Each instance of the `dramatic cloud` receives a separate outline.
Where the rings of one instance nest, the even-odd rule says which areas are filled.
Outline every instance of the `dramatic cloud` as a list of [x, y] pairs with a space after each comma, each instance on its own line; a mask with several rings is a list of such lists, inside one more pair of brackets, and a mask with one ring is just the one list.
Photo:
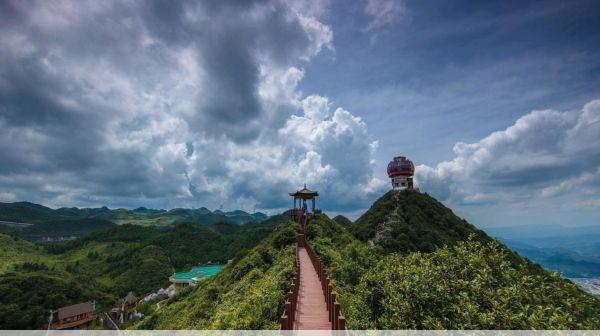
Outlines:
[[302, 114], [290, 116], [283, 128], [270, 134], [268, 140], [251, 142], [243, 145], [230, 143], [226, 146], [220, 147], [198, 143], [190, 161], [189, 180], [195, 190], [211, 190], [211, 196], [226, 202], [228, 198], [239, 200], [241, 206], [251, 204], [259, 208], [283, 208], [289, 205], [289, 200], [284, 193], [307, 183], [309, 187], [317, 188], [322, 192], [324, 205], [328, 208], [342, 210], [358, 206], [363, 208], [376, 193], [381, 191], [382, 181], [372, 177], [372, 167], [368, 158], [372, 157], [377, 142], [369, 142], [365, 123], [339, 107], [332, 113], [327, 99], [319, 96], [310, 96], [297, 103], [301, 106]]
[[229, 207], [275, 209], [287, 206], [287, 193], [305, 182], [328, 193], [324, 201], [332, 210], [365, 205], [367, 201], [383, 184], [372, 176], [372, 155], [377, 143], [368, 136], [365, 123], [342, 108], [333, 109], [327, 98], [316, 95], [305, 97], [297, 88], [304, 75], [303, 65], [320, 53], [333, 51], [333, 34], [331, 28], [319, 20], [325, 7], [314, 8], [301, 1], [287, 3], [274, 0], [231, 2], [97, 2], [93, 1], [63, 2], [3, 2], [0, 9], [0, 140], [0, 199], [5, 200], [29, 200], [57, 206], [88, 205], [175, 207], [224, 204]]
[[[506, 202], [537, 198], [549, 198], [574, 194], [578, 195], [572, 203], [580, 202], [582, 194], [588, 198], [599, 195], [600, 183], [600, 143], [597, 138], [600, 133], [600, 100], [595, 100], [586, 104], [582, 110], [564, 112], [552, 110], [534, 111], [518, 119], [513, 125], [502, 131], [495, 132], [475, 143], [457, 143], [454, 147], [454, 159], [440, 163], [435, 167], [421, 165], [417, 167], [417, 180], [421, 188], [445, 200], [462, 204], [477, 204], [495, 202]], [[586, 205], [595, 204], [588, 201]]]
[[[351, 6], [344, 2], [296, 0], [214, 1], [1, 1], [0, 11], [0, 201], [28, 200], [54, 206], [143, 206], [163, 208], [201, 206], [281, 211], [290, 205], [288, 192], [303, 185], [321, 190], [321, 204], [326, 211], [358, 214], [389, 187], [384, 164], [394, 155], [402, 152], [417, 162], [437, 163], [458, 139], [483, 139], [456, 144], [447, 162], [418, 166], [416, 179], [422, 190], [437, 196], [475, 223], [487, 221], [490, 209], [498, 209], [496, 222], [502, 225], [508, 212], [518, 223], [530, 213], [529, 222], [539, 221], [542, 212], [570, 220], [582, 213], [580, 223], [590, 223], [598, 218], [600, 193], [599, 102], [593, 100], [577, 111], [537, 110], [519, 118], [515, 111], [528, 111], [537, 106], [573, 106], [597, 98], [597, 51], [589, 46], [598, 45], [593, 5], [529, 5], [519, 9], [489, 5], [482, 5], [477, 13], [446, 5], [404, 1], [370, 0]], [[537, 48], [523, 48], [535, 41]]]

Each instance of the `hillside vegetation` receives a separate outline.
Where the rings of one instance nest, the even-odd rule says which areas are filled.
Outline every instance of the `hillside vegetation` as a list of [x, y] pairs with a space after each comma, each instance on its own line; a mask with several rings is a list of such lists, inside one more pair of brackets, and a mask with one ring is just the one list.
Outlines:
[[401, 192], [389, 191], [372, 205], [370, 209], [353, 224], [349, 230], [354, 236], [363, 241], [370, 241], [380, 246], [387, 252], [407, 252], [414, 251], [431, 252], [440, 247], [453, 245], [457, 242], [466, 239], [472, 234], [479, 241], [491, 241], [490, 237], [482, 231], [470, 224], [465, 220], [458, 217], [449, 209], [425, 193], [413, 192]]
[[[130, 224], [148, 226], [165, 226], [190, 221], [196, 222], [209, 226], [219, 223], [226, 222], [239, 225], [264, 221], [268, 218], [265, 214], [259, 212], [251, 214], [240, 210], [225, 212], [219, 210], [211, 211], [206, 208], [190, 209], [178, 208], [170, 210], [139, 208], [133, 210], [123, 209], [110, 209], [106, 207], [94, 208], [75, 208], [77, 207], [53, 209], [40, 205], [28, 202], [0, 203], [0, 221], [9, 222], [35, 224], [34, 227], [22, 228], [8, 225], [11, 234], [20, 234], [25, 237], [39, 238], [37, 236], [48, 237], [81, 236], [100, 228], [95, 226], [106, 226], [110, 223], [121, 224]], [[6, 225], [1, 225], [0, 230], [6, 234]], [[56, 232], [46, 228], [57, 228]], [[43, 226], [36, 224], [48, 224]]]
[[[464, 220], [430, 196], [416, 192], [389, 192], [381, 198], [354, 224], [340, 217], [332, 220], [324, 214], [318, 214], [306, 227], [307, 238], [325, 263], [350, 329], [600, 329], [600, 300], [584, 292], [571, 282], [547, 271], [517, 254]], [[90, 299], [96, 299], [102, 309], [107, 307], [131, 289], [139, 295], [163, 286], [171, 273], [206, 261], [231, 262], [217, 275], [179, 293], [155, 311], [149, 310], [146, 317], [132, 327], [139, 329], [277, 329], [285, 295], [289, 287], [294, 265], [294, 248], [298, 226], [284, 214], [259, 223], [255, 222], [242, 226], [229, 222], [221, 222], [208, 226], [192, 222], [182, 222], [168, 227], [148, 227], [132, 225], [114, 226], [72, 241], [37, 245], [19, 238], [0, 235], [1, 251], [7, 255], [0, 258], [0, 328], [39, 328], [43, 323], [43, 312], [51, 308]], [[138, 209], [139, 213], [155, 213], [154, 209]]]
[[276, 226], [287, 220], [288, 216], [280, 215], [263, 222], [240, 226], [230, 223], [219, 223], [209, 227], [191, 222], [178, 224], [171, 227], [146, 227], [131, 225], [115, 226], [72, 241], [51, 243], [37, 245], [19, 238], [0, 234], [0, 249], [3, 253], [0, 259], [0, 315], [10, 316], [10, 320], [0, 320], [0, 328], [33, 329], [41, 327], [44, 322], [36, 312], [44, 311], [87, 300], [96, 300], [100, 309], [106, 309], [129, 291], [133, 291], [137, 295], [144, 295], [167, 285], [169, 276], [176, 271], [186, 271], [192, 266], [210, 261], [223, 264], [239, 255], [243, 255], [272, 233]]
[[[546, 272], [532, 273], [526, 260], [515, 266], [514, 259], [503, 246], [494, 241], [480, 242], [471, 237], [430, 253], [413, 252], [403, 253], [387, 253], [384, 248], [358, 240], [336, 222], [321, 213], [309, 225], [307, 231], [308, 238], [327, 264], [350, 328], [401, 329], [467, 329], [598, 328], [599, 301], [584, 293], [571, 283]], [[271, 235], [249, 251], [243, 252], [218, 275], [180, 293], [159, 310], [148, 316], [134, 327], [141, 329], [276, 329], [283, 299], [293, 270], [294, 246], [297, 227], [294, 222], [281, 226]], [[57, 270], [58, 263], [26, 263], [14, 265], [14, 271], [0, 276], [0, 295], [7, 300], [0, 304], [0, 325], [4, 328], [28, 328], [43, 324], [43, 311], [49, 306], [61, 306], [85, 299], [94, 299], [111, 303], [117, 297], [110, 292], [114, 290], [100, 279], [89, 275], [102, 265], [88, 261], [77, 264], [76, 271]], [[131, 256], [132, 263], [139, 267], [130, 269], [118, 262], [113, 263], [115, 283], [121, 281], [144, 287], [152, 280], [152, 273], [163, 267], [170, 267], [162, 249], [155, 245], [140, 246], [139, 253]], [[125, 254], [130, 246], [127, 241], [145, 237], [125, 226], [112, 237], [121, 241], [84, 243], [89, 259], [93, 250], [101, 256], [102, 248], [111, 248]], [[4, 236], [6, 242], [14, 242], [13, 251], [25, 251], [43, 258], [42, 252], [32, 244]], [[79, 246], [72, 255], [82, 254]]]
[[0, 232], [24, 238], [28, 240], [38, 242], [42, 241], [63, 240], [68, 240], [83, 236], [99, 230], [115, 227], [115, 224], [106, 220], [95, 218], [84, 218], [80, 219], [54, 219], [26, 226], [4, 225], [0, 225]]
[[35, 257], [43, 248], [18, 237], [13, 237], [0, 233], [0, 273], [11, 265], [16, 263], [35, 260]]
[[600, 302], [557, 274], [541, 273], [531, 273], [525, 262], [515, 267], [513, 262], [504, 249], [494, 242], [484, 243], [472, 240], [458, 242], [453, 248], [443, 248], [427, 254], [413, 252], [407, 255], [393, 254], [378, 262], [361, 280], [355, 291], [357, 304], [349, 306], [349, 314], [353, 316], [355, 325], [365, 328], [392, 329], [598, 329], [600, 325]]
[[334, 217], [333, 220], [334, 221], [340, 225], [345, 228], [349, 228], [353, 223], [351, 220], [346, 217], [342, 215], [338, 215]]
[[[600, 327], [600, 301], [580, 289], [574, 284], [556, 274], [551, 274], [514, 253], [473, 226], [455, 216], [451, 211], [429, 196], [421, 194], [392, 192], [385, 195], [349, 229], [354, 235], [323, 214], [311, 221], [307, 229], [307, 236], [324, 261], [339, 297], [341, 307], [351, 329], [596, 329]], [[420, 234], [424, 235], [407, 244], [405, 238]]]
[[279, 325], [278, 318], [281, 313], [285, 296], [293, 273], [297, 224], [289, 222], [277, 228], [273, 234], [243, 256], [237, 259], [214, 277], [201, 282], [197, 287], [190, 288], [170, 299], [167, 304], [134, 327], [138, 329], [278, 329]]
[[37, 267], [37, 271], [29, 270], [22, 272], [13, 272], [0, 275], [0, 315], [0, 329], [39, 329], [46, 323], [49, 315], [49, 310], [68, 305], [88, 300], [107, 300], [102, 284], [93, 282], [89, 283], [75, 277], [71, 277], [61, 272], [49, 272], [50, 270]]

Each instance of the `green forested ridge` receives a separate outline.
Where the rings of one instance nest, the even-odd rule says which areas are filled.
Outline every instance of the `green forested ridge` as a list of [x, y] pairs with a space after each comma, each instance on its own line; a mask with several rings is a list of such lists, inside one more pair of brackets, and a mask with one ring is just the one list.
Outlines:
[[83, 236], [98, 230], [106, 229], [116, 226], [113, 222], [96, 218], [82, 218], [80, 219], [54, 219], [45, 221], [32, 225], [24, 227], [18, 227], [7, 225], [0, 225], [0, 232], [16, 236], [19, 236], [32, 241], [42, 241], [46, 239], [67, 238], [69, 239]]
[[356, 319], [353, 324], [365, 328], [392, 329], [598, 329], [600, 325], [600, 301], [558, 275], [545, 272], [532, 273], [526, 263], [515, 266], [505, 249], [495, 242], [484, 243], [474, 240], [460, 241], [453, 247], [439, 249], [432, 253], [413, 252], [407, 255], [393, 254], [378, 262], [362, 279], [355, 291], [357, 304], [348, 307], [349, 315]]
[[55, 214], [52, 209], [32, 203], [26, 202], [4, 203], [0, 202], [0, 221], [35, 223], [47, 220], [67, 219], [65, 217], [59, 214]]
[[[140, 208], [134, 210], [122, 209], [110, 209], [106, 207], [94, 208], [65, 208], [53, 209], [33, 203], [25, 202], [4, 203], [0, 202], [0, 221], [36, 224], [28, 228], [9, 227], [10, 234], [20, 234], [25, 237], [36, 238], [40, 236], [46, 237], [81, 236], [95, 230], [93, 226], [110, 222], [117, 224], [130, 224], [150, 226], [165, 226], [188, 221], [198, 222], [208, 226], [223, 222], [227, 222], [240, 225], [264, 221], [268, 217], [264, 214], [259, 212], [251, 214], [240, 210], [224, 212], [218, 210], [212, 211], [205, 208], [191, 209], [178, 208], [170, 210], [159, 210]], [[0, 231], [7, 233], [7, 228], [0, 225]], [[57, 228], [57, 231], [48, 230], [47, 228]], [[38, 224], [50, 224], [44, 226], [36, 225]], [[92, 225], [91, 229], [85, 228]]]
[[241, 256], [215, 276], [202, 282], [196, 287], [190, 288], [170, 299], [167, 304], [153, 314], [145, 318], [135, 328], [140, 329], [277, 329], [279, 325], [278, 317], [281, 313], [285, 296], [289, 288], [290, 280], [293, 273], [297, 224], [289, 222], [277, 228], [274, 233], [245, 255]]
[[63, 272], [51, 272], [46, 269], [33, 272], [10, 272], [0, 276], [0, 324], [0, 329], [37, 329], [42, 327], [47, 321], [49, 314], [48, 310], [88, 300], [94, 300], [112, 299], [106, 293], [101, 283], [94, 282], [90, 283], [76, 277], [71, 277]]
[[338, 215], [334, 217], [333, 220], [334, 221], [339, 224], [343, 227], [345, 228], [349, 228], [353, 223], [351, 220], [346, 217], [342, 215]]
[[[192, 266], [209, 261], [223, 263], [245, 253], [270, 234], [278, 224], [287, 221], [288, 216], [279, 215], [262, 222], [240, 226], [230, 223], [218, 223], [210, 228], [199, 224], [190, 222], [178, 224], [171, 227], [146, 227], [134, 225], [122, 225], [95, 232], [82, 238], [70, 241], [42, 244], [35, 244], [19, 238], [0, 234], [0, 289], [7, 291], [24, 283], [30, 285], [26, 293], [25, 287], [9, 295], [0, 294], [0, 314], [11, 316], [11, 322], [0, 320], [0, 330], [10, 326], [28, 329], [41, 327], [43, 320], [39, 319], [37, 312], [92, 299], [97, 300], [99, 308], [106, 309], [130, 290], [137, 295], [147, 294], [167, 285], [168, 277], [175, 271], [186, 271]], [[70, 286], [78, 290], [68, 293]]]
[[[320, 213], [307, 225], [307, 238], [326, 264], [349, 328], [356, 329], [600, 329], [600, 301], [558, 275], [549, 273], [513, 252], [453, 213], [430, 196], [416, 192], [389, 192], [381, 198], [357, 222], [348, 224], [342, 217], [332, 220]], [[254, 222], [241, 226], [228, 222], [215, 223], [208, 227], [191, 221], [164, 227], [147, 227], [136, 225], [112, 226], [79, 239], [42, 245], [0, 233], [0, 282], [0, 328], [35, 328], [41, 326], [44, 310], [95, 298], [104, 309], [131, 289], [139, 296], [166, 284], [166, 277], [175, 270], [182, 271], [199, 262], [234, 260], [217, 275], [176, 295], [157, 311], [147, 310], [148, 315], [133, 327], [140, 329], [277, 329], [284, 299], [293, 271], [297, 224], [288, 221], [288, 213], [259, 222]], [[140, 213], [154, 213], [146, 209], [138, 209]]]
[[32, 256], [36, 255], [42, 248], [42, 247], [20, 238], [7, 235], [0, 233], [0, 273], [10, 265], [21, 262], [32, 261]]
[[[471, 225], [455, 217], [452, 212], [429, 196], [415, 193], [388, 193], [350, 228], [361, 241], [323, 214], [308, 224], [307, 236], [327, 266], [349, 327], [353, 329], [595, 329], [600, 328], [600, 301], [558, 275], [549, 273], [512, 252]], [[395, 244], [394, 237], [406, 238], [393, 232], [422, 232], [431, 231], [408, 247], [405, 243]], [[374, 243], [370, 240], [378, 230], [391, 224], [392, 228], [383, 234], [385, 238]], [[441, 229], [432, 229], [430, 225], [417, 220], [441, 224]], [[397, 209], [405, 210], [417, 218], [409, 219]], [[444, 227], [450, 231], [448, 238], [443, 236]], [[401, 224], [391, 222], [398, 217]], [[414, 225], [424, 225], [424, 228], [413, 228]], [[462, 231], [468, 231], [465, 237]]]
[[404, 192], [389, 191], [372, 205], [370, 209], [353, 224], [349, 230], [354, 236], [363, 241], [372, 241], [383, 248], [385, 252], [406, 252], [415, 251], [430, 252], [445, 245], [450, 246], [472, 235], [477, 239], [483, 241], [492, 240], [489, 236], [466, 221], [458, 217], [449, 209], [425, 193], [402, 191]]

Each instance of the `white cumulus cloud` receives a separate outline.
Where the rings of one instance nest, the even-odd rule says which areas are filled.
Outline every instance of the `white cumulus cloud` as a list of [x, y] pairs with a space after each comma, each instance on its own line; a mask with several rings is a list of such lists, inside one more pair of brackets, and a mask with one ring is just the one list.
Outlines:
[[454, 159], [440, 163], [433, 167], [421, 165], [416, 168], [416, 178], [421, 188], [443, 199], [464, 204], [485, 202], [508, 201], [541, 196], [546, 198], [569, 193], [576, 193], [584, 198], [586, 194], [597, 194], [600, 183], [600, 100], [594, 100], [584, 105], [581, 110], [569, 111], [545, 110], [533, 111], [520, 118], [511, 126], [503, 130], [495, 132], [475, 143], [457, 143], [454, 147]]

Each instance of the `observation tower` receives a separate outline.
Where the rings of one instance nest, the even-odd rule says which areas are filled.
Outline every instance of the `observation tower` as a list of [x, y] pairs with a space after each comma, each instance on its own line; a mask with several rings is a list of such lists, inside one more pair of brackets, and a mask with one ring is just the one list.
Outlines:
[[412, 161], [408, 159], [404, 156], [397, 156], [388, 164], [387, 171], [388, 175], [392, 182], [392, 190], [413, 190], [413, 185], [414, 165]]

